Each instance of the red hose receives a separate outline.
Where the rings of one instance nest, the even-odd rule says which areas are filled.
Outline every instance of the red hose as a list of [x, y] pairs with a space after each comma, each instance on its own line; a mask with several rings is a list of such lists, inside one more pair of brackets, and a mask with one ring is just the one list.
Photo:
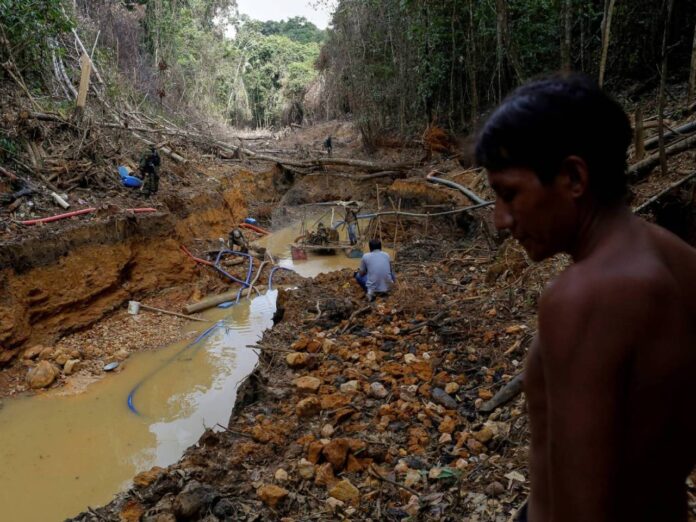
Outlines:
[[251, 224], [245, 223], [241, 223], [240, 222], [239, 227], [245, 228], [256, 232], [262, 234], [267, 235], [271, 233], [271, 232], [260, 227]]
[[194, 256], [185, 246], [181, 245], [180, 248], [185, 254], [195, 261], [201, 264], [204, 264], [209, 266], [214, 267], [214, 263]]
[[97, 209], [93, 207], [83, 209], [61, 214], [48, 217], [29, 220], [24, 221], [20, 221], [21, 224], [26, 225], [31, 225], [43, 223], [47, 223], [52, 222], [71, 217], [90, 213], [96, 211]]
[[[90, 213], [96, 211], [97, 209], [93, 207], [78, 210], [62, 214], [41, 218], [23, 221], [19, 221], [22, 225], [31, 225], [43, 223], [48, 223], [71, 217]], [[127, 211], [137, 213], [156, 212], [158, 210], [154, 208], [133, 208], [131, 209], [124, 209]]]

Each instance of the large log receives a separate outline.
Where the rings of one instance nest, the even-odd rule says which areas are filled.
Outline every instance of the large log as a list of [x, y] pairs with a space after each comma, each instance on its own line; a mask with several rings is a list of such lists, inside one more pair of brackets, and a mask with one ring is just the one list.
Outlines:
[[[660, 164], [660, 154], [655, 154], [629, 167], [628, 174], [632, 182], [635, 182], [640, 180], [647, 176], [656, 166]], [[666, 156], [670, 156], [690, 149], [696, 147], [696, 134], [665, 149]]]
[[[680, 137], [696, 132], [696, 122], [691, 122], [664, 133], [664, 139], [666, 143], [674, 140]], [[646, 150], [651, 150], [657, 148], [659, 140], [658, 135], [645, 141], [644, 144]]]

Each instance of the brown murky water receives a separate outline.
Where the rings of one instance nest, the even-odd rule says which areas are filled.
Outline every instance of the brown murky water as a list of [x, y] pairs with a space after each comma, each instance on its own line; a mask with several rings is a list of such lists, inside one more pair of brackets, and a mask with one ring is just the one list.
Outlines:
[[[277, 260], [279, 265], [293, 270], [305, 277], [313, 277], [320, 273], [324, 273], [347, 268], [357, 269], [361, 259], [348, 258], [341, 250], [334, 255], [308, 255], [308, 259], [293, 261], [290, 256], [290, 246], [300, 234], [300, 223], [280, 230], [257, 242], [260, 246], [264, 246], [275, 256], [281, 257]], [[342, 236], [346, 233], [340, 230]]]
[[[222, 323], [196, 345], [188, 346], [201, 332], [200, 325], [189, 326], [190, 339], [156, 351], [132, 355], [116, 372], [89, 386], [85, 392], [69, 396], [59, 390], [31, 397], [6, 400], [0, 412], [0, 520], [12, 522], [49, 522], [62, 520], [87, 508], [108, 503], [114, 494], [127, 487], [134, 475], [155, 465], [166, 466], [177, 461], [188, 447], [196, 442], [205, 428], [228, 423], [239, 382], [251, 372], [257, 360], [255, 352], [246, 346], [255, 343], [271, 324], [276, 294], [270, 293], [224, 310], [216, 308], [204, 315]], [[312, 256], [306, 261], [293, 262], [289, 257], [289, 244], [297, 237], [299, 226], [280, 231], [264, 241], [281, 264], [307, 277], [347, 267], [357, 267], [359, 260], [347, 258], [343, 253], [332, 256]]]

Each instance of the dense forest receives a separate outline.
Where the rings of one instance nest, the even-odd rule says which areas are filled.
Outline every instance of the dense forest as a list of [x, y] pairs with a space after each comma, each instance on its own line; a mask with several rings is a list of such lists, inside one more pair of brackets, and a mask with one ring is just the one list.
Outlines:
[[656, 86], [659, 82], [664, 47], [666, 51], [668, 80], [686, 81], [695, 42], [696, 3], [685, 0], [618, 0], [448, 0], [435, 2], [426, 0], [386, 0], [382, 1], [340, 0], [327, 43], [323, 48], [319, 66], [325, 76], [333, 111], [353, 113], [368, 137], [385, 129], [397, 129], [404, 133], [413, 125], [421, 129], [431, 120], [457, 130], [474, 128], [481, 112], [496, 103], [513, 87], [533, 76], [563, 69], [583, 71], [597, 78], [612, 91], [638, 94]]
[[[599, 79], [610, 91], [631, 98], [656, 88], [664, 78], [666, 84], [690, 81], [692, 93], [696, 66], [696, 3], [688, 0], [393, 0], [339, 0], [329, 30], [322, 31], [302, 17], [279, 22], [253, 20], [239, 14], [234, 0], [39, 0], [0, 0], [0, 38], [12, 45], [3, 45], [0, 53], [5, 75], [16, 79], [31, 91], [47, 85], [55, 95], [69, 87], [56, 80], [63, 73], [61, 36], [77, 30], [93, 45], [97, 60], [106, 70], [112, 92], [142, 99], [143, 95], [171, 111], [194, 111], [198, 115], [237, 126], [264, 127], [350, 115], [357, 122], [367, 143], [386, 130], [405, 135], [420, 132], [431, 121], [457, 132], [474, 129], [481, 115], [523, 80], [555, 70], [581, 70]], [[78, 72], [67, 70], [67, 77], [76, 78]]]
[[[0, 57], [4, 63], [12, 63], [29, 87], [41, 90], [42, 86], [60, 90], [54, 77], [56, 59], [62, 69], [60, 37], [76, 30], [83, 34], [84, 40], [94, 42], [96, 61], [111, 70], [110, 85], [114, 94], [148, 95], [170, 111], [194, 110], [203, 117], [211, 117], [232, 125], [264, 127], [292, 119], [302, 121], [302, 100], [307, 88], [318, 75], [314, 66], [326, 34], [302, 17], [279, 22], [252, 20], [237, 12], [234, 0], [78, 0], [74, 2], [2, 0], [0, 26], [11, 45], [0, 50]], [[80, 74], [68, 69], [67, 73], [72, 79]]]

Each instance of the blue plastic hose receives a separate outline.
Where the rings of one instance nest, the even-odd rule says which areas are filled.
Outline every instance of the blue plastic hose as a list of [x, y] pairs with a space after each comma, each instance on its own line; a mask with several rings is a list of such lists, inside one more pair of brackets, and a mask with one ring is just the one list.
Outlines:
[[[247, 253], [240, 252], [228, 250], [221, 250], [218, 254], [216, 260], [214, 264], [214, 268], [227, 277], [235, 282], [241, 284], [244, 288], [250, 286], [251, 277], [253, 269], [253, 256]], [[249, 258], [249, 264], [247, 276], [246, 281], [243, 281], [233, 276], [219, 266], [220, 261], [223, 254], [227, 254], [241, 256]]]
[[274, 289], [272, 287], [272, 283], [273, 275], [276, 270], [284, 270], [292, 272], [296, 272], [294, 270], [284, 267], [278, 266], [274, 266], [276, 267], [273, 267], [269, 275], [269, 282], [268, 289], [270, 290]]
[[167, 366], [187, 350], [193, 347], [209, 336], [213, 331], [223, 325], [223, 321], [218, 321], [218, 322], [201, 333], [197, 338], [166, 361], [160, 366], [148, 374], [135, 385], [128, 395], [127, 400], [127, 405], [130, 410], [137, 415], [141, 415], [134, 404], [134, 397], [140, 387], [152, 377]]

